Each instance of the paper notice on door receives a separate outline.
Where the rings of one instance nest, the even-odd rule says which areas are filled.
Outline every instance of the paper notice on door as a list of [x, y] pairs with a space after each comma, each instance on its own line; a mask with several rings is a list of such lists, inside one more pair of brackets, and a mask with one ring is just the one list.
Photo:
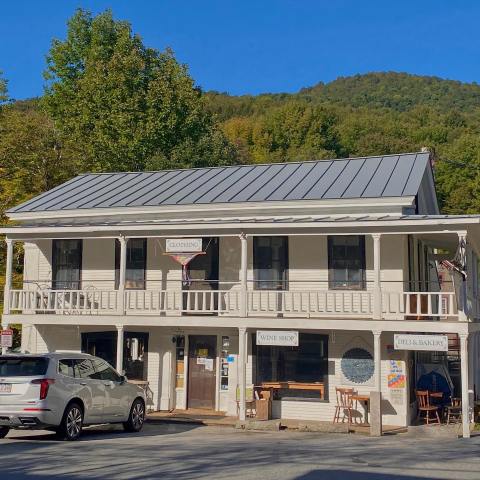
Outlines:
[[207, 358], [206, 360], [205, 358], [205, 370], [209, 371], [213, 371], [213, 367], [214, 363], [213, 364], [213, 359], [211, 359]]
[[197, 357], [196, 361], [197, 365], [205, 365], [207, 359], [204, 357]]

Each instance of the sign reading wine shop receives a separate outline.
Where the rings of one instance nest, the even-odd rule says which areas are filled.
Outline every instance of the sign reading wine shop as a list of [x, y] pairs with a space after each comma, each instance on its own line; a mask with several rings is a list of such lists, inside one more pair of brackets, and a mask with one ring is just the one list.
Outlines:
[[448, 351], [448, 336], [435, 334], [430, 335], [418, 334], [394, 334], [394, 349], [399, 350], [433, 351]]
[[283, 346], [299, 346], [299, 336], [298, 331], [269, 331], [257, 331], [256, 340], [256, 345]]

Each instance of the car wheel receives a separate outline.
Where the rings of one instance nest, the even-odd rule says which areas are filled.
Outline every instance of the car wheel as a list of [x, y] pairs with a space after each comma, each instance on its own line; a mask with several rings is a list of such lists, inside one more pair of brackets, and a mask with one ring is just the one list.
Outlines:
[[66, 409], [63, 417], [62, 422], [57, 432], [61, 438], [65, 440], [72, 441], [76, 440], [80, 437], [82, 429], [83, 421], [83, 412], [81, 407], [77, 403], [73, 403], [68, 405]]
[[131, 432], [139, 432], [142, 428], [144, 423], [145, 417], [145, 406], [143, 400], [137, 398], [133, 403], [130, 412], [128, 420], [123, 425], [125, 430]]
[[0, 439], [3, 438], [5, 438], [8, 433], [10, 429], [9, 427], [1, 426], [0, 429]]

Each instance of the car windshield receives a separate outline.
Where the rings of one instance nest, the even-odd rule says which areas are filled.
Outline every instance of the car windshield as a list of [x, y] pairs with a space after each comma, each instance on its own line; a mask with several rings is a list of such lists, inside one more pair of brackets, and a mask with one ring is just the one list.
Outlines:
[[0, 356], [0, 377], [30, 376], [38, 376], [45, 375], [48, 367], [48, 359], [44, 357], [15, 357], [1, 358]]

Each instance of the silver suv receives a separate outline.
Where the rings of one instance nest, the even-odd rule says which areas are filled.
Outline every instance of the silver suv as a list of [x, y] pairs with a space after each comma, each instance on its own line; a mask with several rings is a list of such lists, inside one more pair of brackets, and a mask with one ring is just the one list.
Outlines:
[[87, 354], [63, 353], [57, 352], [48, 354], [32, 355], [12, 355], [0, 356], [0, 438], [5, 437], [10, 429], [28, 428], [33, 429], [54, 429], [65, 440], [75, 440], [79, 438], [83, 425], [107, 423], [122, 423], [126, 431], [139, 432], [144, 424], [146, 402], [144, 390], [136, 385], [127, 382], [126, 378], [117, 373], [108, 363], [101, 359]]

